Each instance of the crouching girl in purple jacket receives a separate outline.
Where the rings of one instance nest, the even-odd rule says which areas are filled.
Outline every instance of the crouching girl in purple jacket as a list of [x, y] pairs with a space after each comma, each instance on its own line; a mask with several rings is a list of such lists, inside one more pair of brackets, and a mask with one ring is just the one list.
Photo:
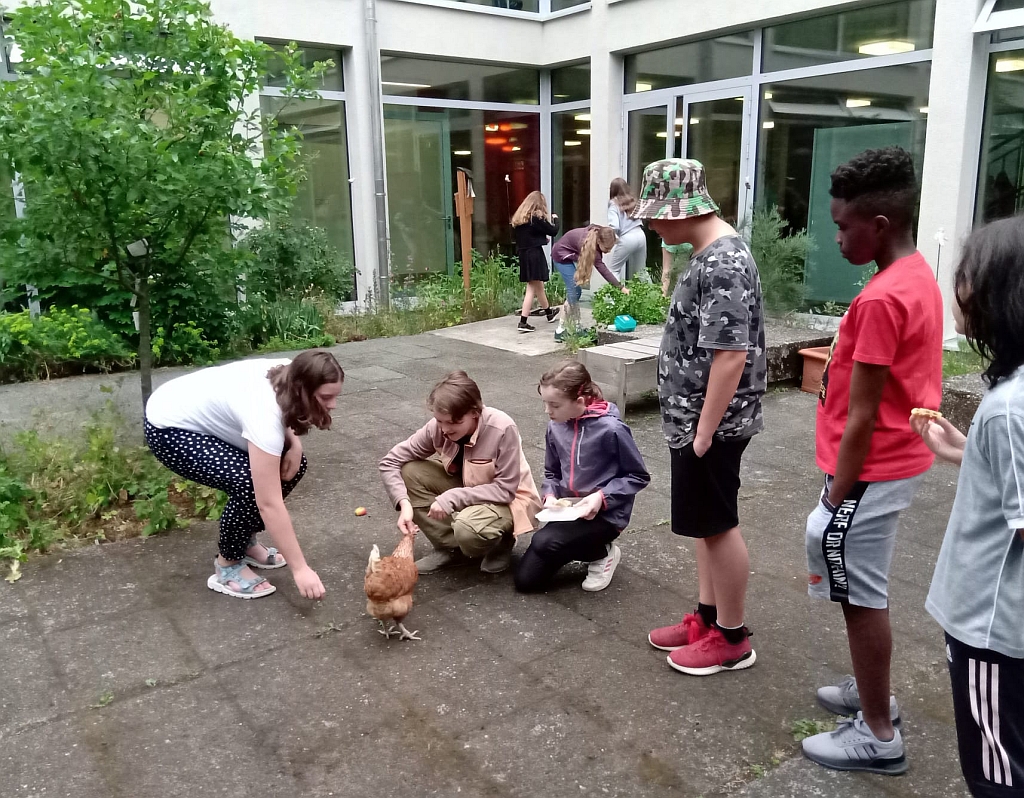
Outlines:
[[546, 434], [545, 478], [542, 490], [545, 508], [555, 506], [560, 499], [571, 499], [582, 514], [578, 520], [550, 522], [535, 534], [515, 573], [516, 590], [527, 592], [543, 589], [562, 566], [577, 560], [589, 563], [588, 575], [583, 584], [583, 590], [598, 591], [608, 587], [622, 554], [614, 541], [628, 524], [636, 494], [650, 483], [650, 476], [628, 426], [621, 419], [615, 405], [605, 401], [600, 390], [582, 364], [569, 359], [542, 375], [538, 389], [550, 420]]

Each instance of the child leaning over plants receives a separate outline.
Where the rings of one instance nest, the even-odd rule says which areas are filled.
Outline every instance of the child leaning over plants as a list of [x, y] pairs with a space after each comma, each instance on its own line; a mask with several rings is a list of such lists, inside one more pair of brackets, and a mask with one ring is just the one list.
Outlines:
[[[614, 230], [609, 227], [591, 225], [567, 231], [552, 248], [552, 263], [564, 281], [566, 289], [566, 311], [563, 319], [569, 319], [577, 329], [579, 322], [579, 303], [583, 285], [587, 284], [595, 267], [607, 282], [625, 294], [630, 292], [605, 265], [601, 256], [613, 250], [617, 240]], [[565, 323], [559, 323], [554, 336], [556, 343], [565, 340]]]
[[542, 490], [546, 509], [576, 498], [575, 508], [582, 514], [575, 520], [550, 522], [535, 534], [515, 573], [516, 590], [528, 592], [544, 589], [560, 568], [574, 560], [589, 562], [588, 574], [582, 586], [585, 591], [601, 591], [609, 585], [622, 554], [614, 542], [629, 522], [636, 494], [650, 483], [650, 476], [628, 426], [623, 423], [615, 405], [604, 401], [600, 388], [593, 382], [587, 369], [577, 361], [567, 359], [541, 376], [538, 389], [550, 420], [546, 432], [545, 478]]

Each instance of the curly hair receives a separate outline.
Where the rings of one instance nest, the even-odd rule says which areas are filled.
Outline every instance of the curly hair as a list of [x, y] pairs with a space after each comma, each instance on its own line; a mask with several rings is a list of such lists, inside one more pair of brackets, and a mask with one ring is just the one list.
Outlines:
[[449, 415], [454, 422], [458, 423], [468, 414], [474, 412], [478, 414], [483, 410], [482, 396], [478, 384], [463, 371], [459, 370], [448, 373], [440, 382], [435, 385], [428, 397], [427, 402], [428, 408], [433, 412]]
[[964, 330], [971, 347], [988, 362], [983, 376], [989, 387], [993, 387], [1024, 363], [1024, 216], [1019, 216], [993, 222], [974, 231], [966, 241], [954, 275], [955, 298], [964, 318]]
[[592, 272], [598, 247], [602, 253], [609, 253], [617, 241], [614, 230], [610, 227], [604, 226], [592, 226], [585, 237], [580, 250], [580, 255], [574, 275], [575, 285], [582, 286], [589, 282]]
[[593, 381], [589, 372], [583, 364], [575, 360], [564, 360], [543, 374], [538, 384], [538, 394], [541, 387], [553, 387], [571, 400], [575, 400], [580, 397], [587, 397], [587, 404], [604, 399], [603, 394], [599, 386]]
[[839, 166], [832, 172], [830, 193], [833, 198], [845, 200], [853, 205], [858, 212], [869, 216], [881, 215], [887, 217], [895, 226], [908, 227], [912, 224], [916, 206], [918, 188], [912, 155], [898, 145], [884, 148], [864, 151], [846, 163]]
[[533, 191], [527, 195], [516, 211], [511, 220], [511, 223], [514, 227], [528, 224], [533, 217], [538, 217], [550, 222], [551, 218], [547, 205], [546, 199], [541, 191]]
[[307, 433], [312, 426], [322, 430], [329, 429], [332, 421], [330, 412], [316, 399], [315, 392], [324, 385], [334, 383], [344, 383], [344, 371], [333, 354], [321, 349], [312, 349], [301, 352], [289, 364], [272, 367], [267, 373], [282, 412], [282, 422], [300, 436]]

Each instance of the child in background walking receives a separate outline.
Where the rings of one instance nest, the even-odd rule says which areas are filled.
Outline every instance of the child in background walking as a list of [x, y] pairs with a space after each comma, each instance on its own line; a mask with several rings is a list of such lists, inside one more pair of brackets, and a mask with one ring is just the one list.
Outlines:
[[[562, 319], [569, 318], [575, 321], [578, 328], [579, 316], [578, 304], [582, 291], [582, 286], [588, 283], [593, 269], [596, 268], [605, 280], [625, 293], [629, 292], [603, 263], [602, 255], [612, 251], [617, 239], [613, 229], [591, 224], [587, 227], [576, 228], [566, 232], [552, 248], [552, 263], [564, 281], [566, 289], [566, 312]], [[555, 342], [564, 340], [565, 324], [560, 322], [555, 333]]]
[[535, 296], [548, 322], [553, 322], [558, 314], [558, 308], [551, 309], [543, 287], [549, 278], [549, 270], [546, 256], [543, 248], [558, 229], [557, 216], [549, 213], [545, 197], [540, 191], [533, 191], [526, 197], [513, 216], [511, 222], [513, 227], [520, 264], [520, 281], [527, 284], [518, 327], [520, 333], [534, 333], [535, 329], [528, 321]]
[[976, 411], [967, 438], [945, 419], [913, 414], [909, 422], [931, 451], [944, 460], [961, 466], [955, 499], [925, 607], [944, 629], [962, 771], [971, 793], [978, 798], [1024, 796], [1024, 698], [1019, 687], [1024, 683], [1024, 472], [1024, 252], [1024, 217], [1000, 220], [974, 232], [967, 241], [955, 277], [954, 317], [957, 329], [988, 362], [984, 377], [990, 387]]
[[636, 494], [650, 483], [650, 476], [628, 426], [623, 423], [615, 405], [604, 401], [600, 390], [581, 363], [568, 359], [542, 375], [538, 389], [550, 419], [546, 434], [545, 477], [542, 490], [545, 508], [555, 506], [559, 499], [583, 497], [574, 505], [584, 513], [579, 520], [549, 523], [535, 534], [515, 573], [516, 590], [527, 592], [543, 589], [562, 566], [577, 560], [589, 563], [588, 574], [582, 586], [585, 591], [600, 591], [608, 586], [622, 554], [614, 541], [629, 522]]

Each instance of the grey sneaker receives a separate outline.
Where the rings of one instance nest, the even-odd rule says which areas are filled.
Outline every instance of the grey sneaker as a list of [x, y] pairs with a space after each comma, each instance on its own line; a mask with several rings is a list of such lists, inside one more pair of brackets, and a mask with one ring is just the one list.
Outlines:
[[[822, 707], [835, 714], [843, 716], [853, 716], [862, 709], [856, 682], [853, 676], [847, 675], [838, 684], [819, 688], [817, 692], [818, 702]], [[892, 724], [898, 728], [902, 727], [900, 712], [895, 696], [890, 696], [890, 711]]]
[[510, 533], [506, 533], [483, 558], [480, 567], [481, 572], [493, 574], [499, 573], [509, 568], [511, 561], [511, 554], [515, 545], [515, 537]]
[[464, 563], [467, 559], [458, 548], [454, 549], [437, 549], [415, 562], [417, 569], [420, 574], [425, 574], [434, 572], [449, 567]]
[[857, 717], [841, 720], [836, 731], [817, 734], [802, 740], [803, 754], [809, 759], [825, 767], [838, 770], [863, 771], [895, 776], [905, 773], [908, 768], [900, 731], [895, 729], [893, 739], [887, 742], [878, 740], [858, 712]]

